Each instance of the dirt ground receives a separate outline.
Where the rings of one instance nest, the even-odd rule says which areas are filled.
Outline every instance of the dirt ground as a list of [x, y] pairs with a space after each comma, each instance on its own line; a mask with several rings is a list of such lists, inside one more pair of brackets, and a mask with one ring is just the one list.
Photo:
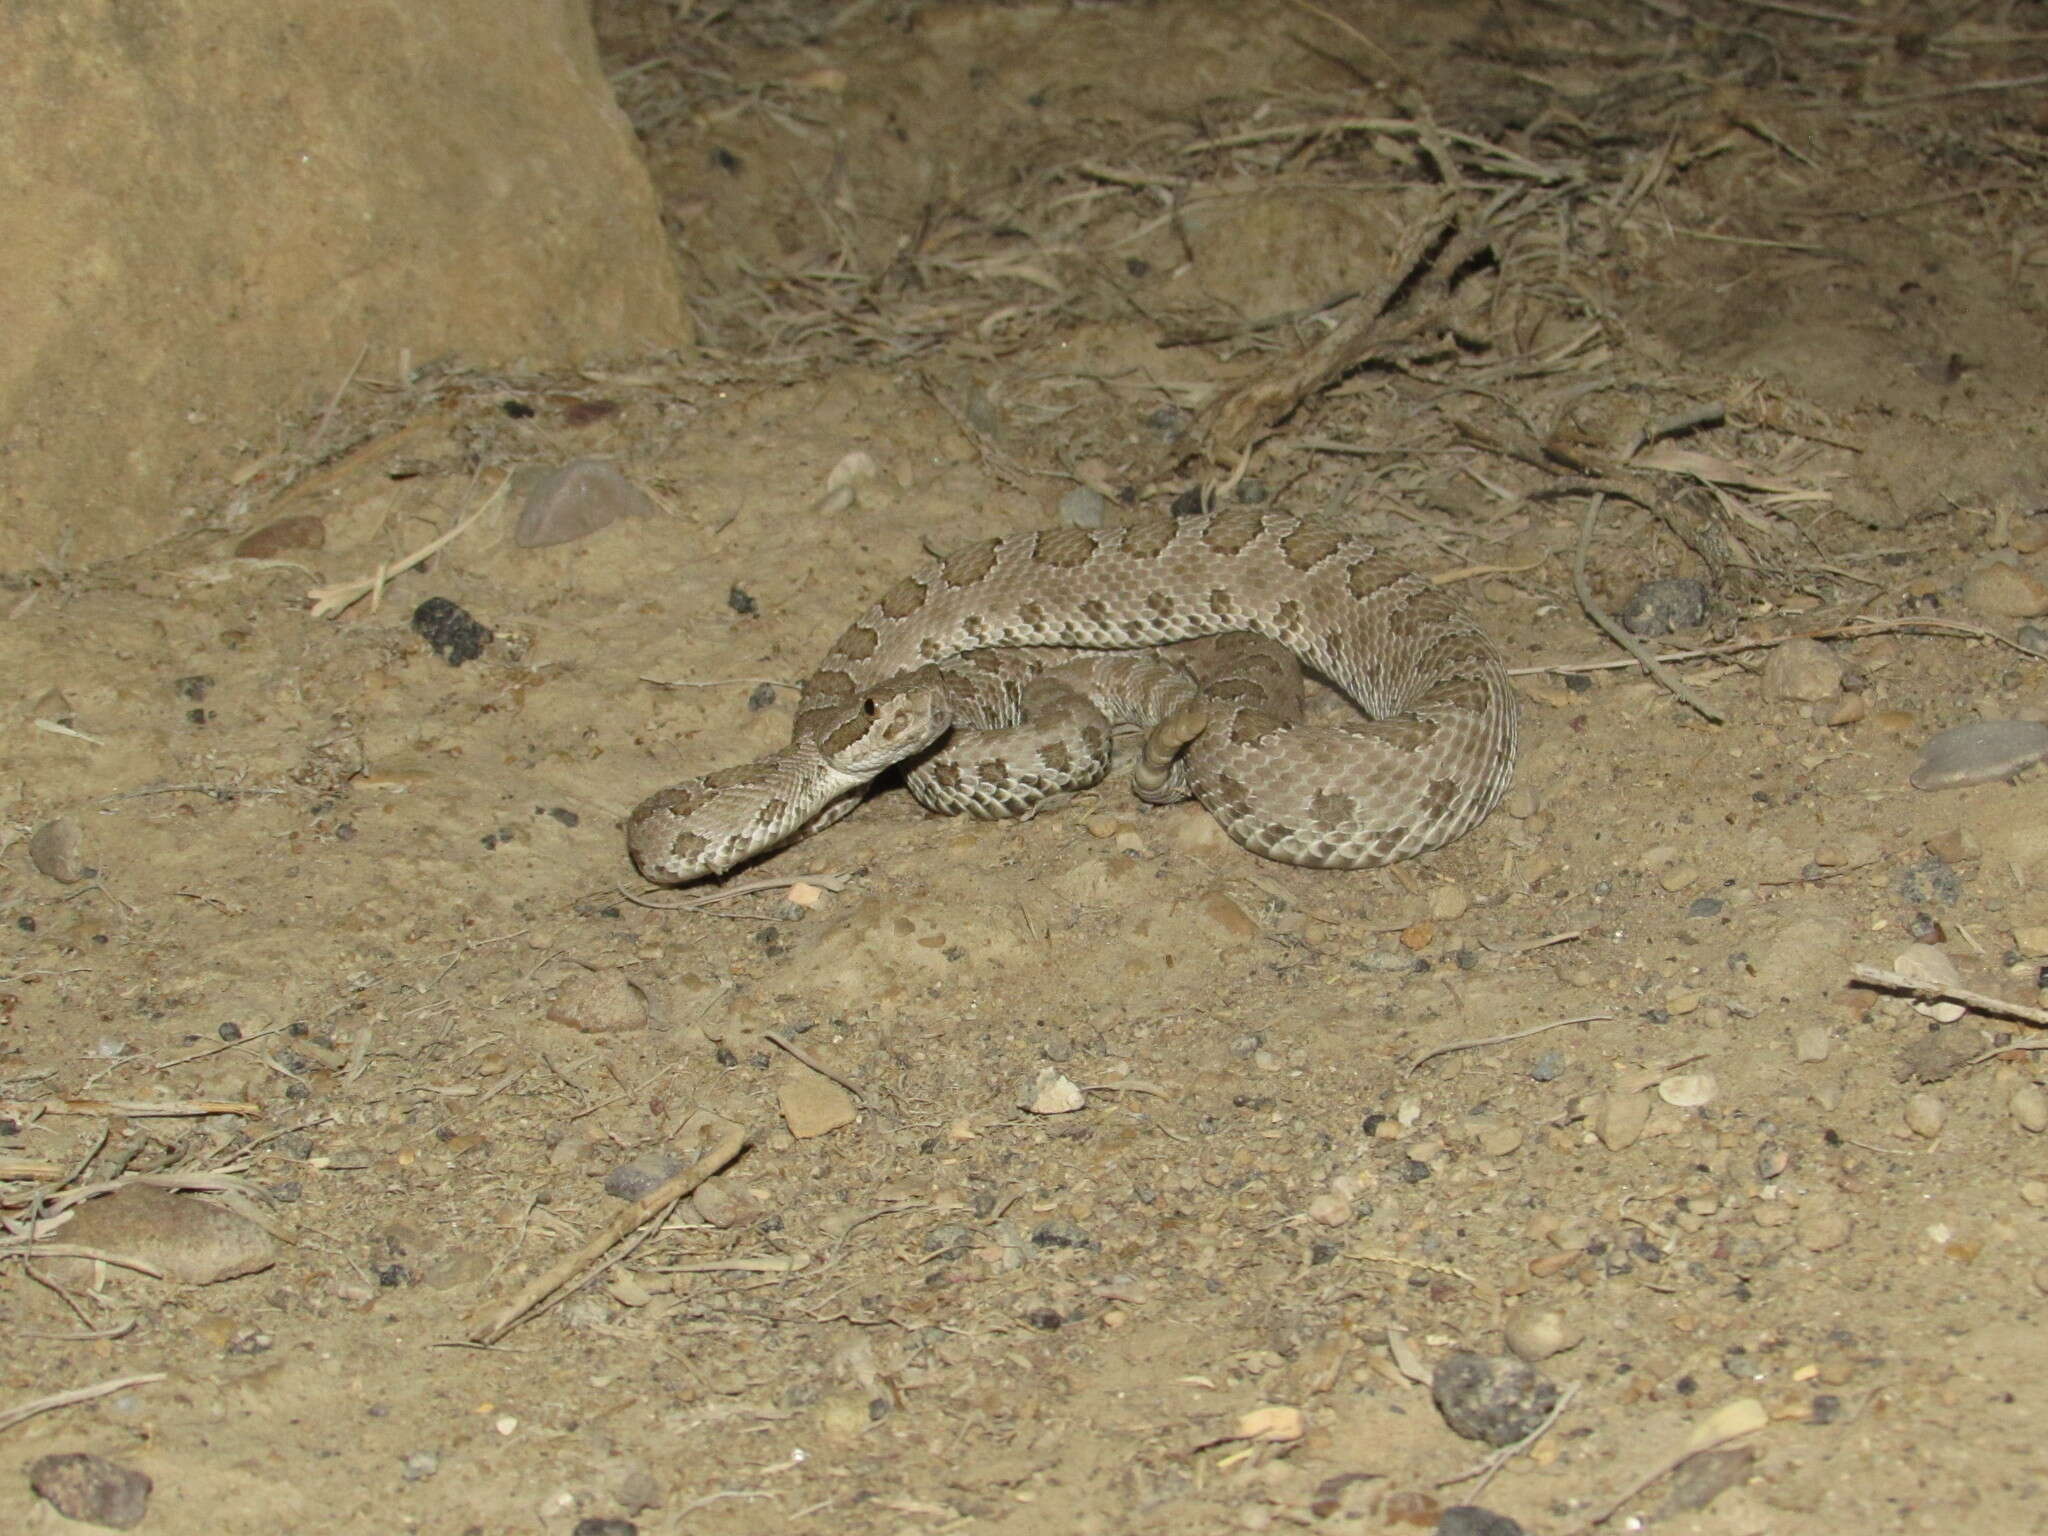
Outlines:
[[[75, 1529], [30, 1487], [38, 1457], [94, 1452], [153, 1480], [143, 1531], [744, 1532], [1512, 1531], [1561, 1532], [2030, 1531], [2048, 1527], [2048, 1107], [2029, 1009], [2048, 950], [2048, 782], [2015, 763], [1966, 788], [1913, 787], [1925, 742], [1977, 719], [2047, 721], [2048, 575], [2048, 5], [927, 4], [604, 8], [599, 28], [677, 237], [706, 349], [567, 378], [366, 364], [332, 414], [260, 453], [188, 531], [131, 560], [6, 575], [0, 649], [12, 709], [0, 878], [0, 1406], [117, 1383], [0, 1430], [0, 1528]], [[1371, 873], [1308, 872], [1253, 859], [1192, 807], [1140, 808], [1121, 781], [1020, 825], [934, 820], [897, 789], [711, 892], [649, 890], [625, 861], [620, 822], [644, 794], [783, 743], [800, 681], [863, 606], [934, 552], [1063, 520], [1160, 511], [1206, 480], [1218, 496], [1336, 516], [1454, 588], [1504, 649], [1525, 697], [1517, 791], [1474, 835], [1426, 860]], [[185, 1193], [161, 1250], [184, 1262], [252, 1243], [268, 1267], [203, 1286], [47, 1252], [113, 1247], [40, 1218], [145, 1175]], [[537, 471], [612, 459], [652, 506], [569, 543], [514, 539]], [[1429, 1383], [1513, 1347], [1549, 1385], [1519, 1384], [1499, 1449], [1453, 1430]], [[1681, 698], [1595, 626], [1658, 579], [1679, 623], [1652, 640]], [[746, 1149], [689, 1200], [621, 1217], [728, 1128]], [[1966, 1008], [1857, 982], [1851, 968], [1907, 964], [1981, 995]], [[513, 1322], [507, 1303], [593, 1240], [603, 1256]], [[310, 600], [460, 532], [347, 607]], [[458, 629], [414, 621], [438, 597], [492, 632], [466, 662]], [[1372, 334], [1326, 378], [1302, 371], [1347, 326]]]

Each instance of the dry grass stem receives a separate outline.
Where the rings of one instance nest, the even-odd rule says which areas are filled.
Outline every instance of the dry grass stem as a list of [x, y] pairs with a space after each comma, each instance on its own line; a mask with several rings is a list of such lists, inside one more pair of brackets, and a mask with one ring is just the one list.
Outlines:
[[507, 476], [474, 510], [440, 536], [400, 558], [379, 565], [370, 576], [310, 590], [306, 595], [310, 604], [309, 615], [316, 618], [332, 616], [344, 611], [365, 596], [370, 597], [373, 611], [379, 606], [384, 588], [392, 578], [424, 562], [459, 537], [495, 506], [505, 496], [511, 480]]

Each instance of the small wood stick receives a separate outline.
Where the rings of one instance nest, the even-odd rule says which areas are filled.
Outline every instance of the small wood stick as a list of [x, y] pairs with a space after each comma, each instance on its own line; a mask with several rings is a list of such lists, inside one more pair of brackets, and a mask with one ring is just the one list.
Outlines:
[[85, 1402], [129, 1388], [165, 1380], [167, 1373], [151, 1373], [115, 1379], [28, 1401], [0, 1412], [0, 1433], [38, 1414]]
[[1420, 1067], [1436, 1057], [1461, 1051], [1486, 1048], [1519, 1040], [1556, 1028], [1612, 1019], [1614, 1015], [1606, 1012], [1552, 1021], [1509, 1033], [1452, 1042], [1418, 1053], [1403, 1066], [1403, 1076], [1410, 1075]]
[[8, 1114], [75, 1115], [99, 1115], [132, 1118], [200, 1116], [222, 1114], [262, 1117], [262, 1105], [251, 1101], [174, 1100], [157, 1101], [139, 1100], [49, 1099], [22, 1101], [0, 1101], [0, 1111]]
[[1960, 987], [1928, 983], [1890, 970], [1858, 964], [1851, 967], [1851, 974], [1855, 979], [1875, 985], [1953, 1001], [1981, 1011], [2006, 1016], [2039, 1026], [2048, 1026], [2048, 1010], [2013, 1002], [1991, 995]]
[[468, 1339], [477, 1344], [492, 1345], [527, 1317], [564, 1293], [600, 1262], [611, 1248], [651, 1219], [657, 1217], [735, 1159], [747, 1144], [744, 1130], [735, 1126], [693, 1164], [628, 1206], [580, 1249], [541, 1273], [469, 1332]]
[[867, 1096], [854, 1081], [826, 1065], [807, 1050], [781, 1034], [769, 1030], [760, 1037], [780, 1048], [804, 1066], [844, 1088], [864, 1105], [869, 1102]]
[[311, 590], [306, 594], [311, 604], [310, 616], [318, 618], [341, 612], [366, 595], [381, 601], [382, 590], [391, 578], [425, 561], [467, 530], [504, 496], [510, 484], [508, 476], [477, 508], [440, 536], [399, 559], [380, 565], [370, 576]]

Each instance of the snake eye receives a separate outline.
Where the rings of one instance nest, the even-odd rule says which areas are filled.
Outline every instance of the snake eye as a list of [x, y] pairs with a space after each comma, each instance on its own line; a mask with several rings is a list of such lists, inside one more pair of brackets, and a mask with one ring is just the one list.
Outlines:
[[879, 711], [875, 700], [871, 696], [863, 699], [861, 707], [863, 715], [869, 718], [875, 717]]

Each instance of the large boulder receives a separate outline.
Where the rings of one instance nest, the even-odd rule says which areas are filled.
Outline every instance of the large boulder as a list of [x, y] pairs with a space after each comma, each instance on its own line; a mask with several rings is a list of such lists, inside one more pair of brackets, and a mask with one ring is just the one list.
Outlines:
[[127, 551], [175, 531], [180, 508], [209, 500], [236, 466], [277, 441], [278, 417], [320, 407], [358, 364], [369, 378], [447, 356], [482, 365], [552, 365], [681, 346], [691, 331], [651, 186], [603, 77], [583, 0], [438, 0], [428, 5], [339, 6], [324, 0], [67, 0], [0, 7], [0, 528], [0, 570]]

